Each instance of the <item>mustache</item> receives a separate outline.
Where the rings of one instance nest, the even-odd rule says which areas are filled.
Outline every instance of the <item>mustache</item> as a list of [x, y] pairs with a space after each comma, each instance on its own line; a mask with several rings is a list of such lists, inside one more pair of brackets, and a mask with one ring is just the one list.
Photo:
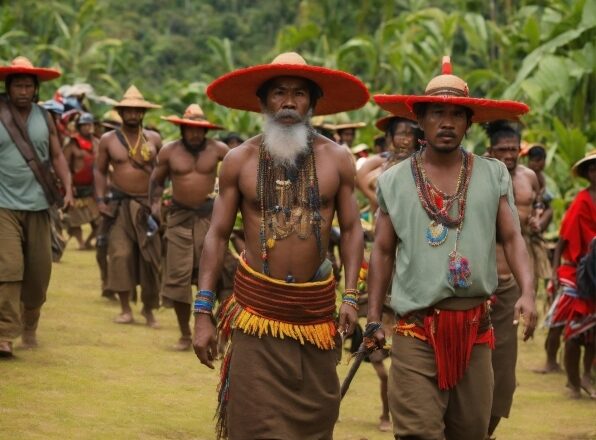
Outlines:
[[297, 111], [289, 109], [283, 109], [279, 111], [274, 115], [273, 116], [275, 121], [278, 121], [282, 119], [288, 118], [292, 118], [295, 122], [300, 122], [304, 119], [302, 117]]
[[454, 131], [450, 130], [440, 130], [437, 132], [437, 136], [439, 137], [443, 136], [448, 137], [456, 137], [456, 135]]

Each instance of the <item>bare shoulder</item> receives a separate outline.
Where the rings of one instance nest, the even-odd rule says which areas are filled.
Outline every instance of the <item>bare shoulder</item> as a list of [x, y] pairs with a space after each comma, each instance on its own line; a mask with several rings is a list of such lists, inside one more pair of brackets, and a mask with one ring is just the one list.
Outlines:
[[347, 147], [340, 145], [333, 141], [319, 134], [316, 134], [313, 144], [313, 149], [320, 154], [327, 156], [332, 156], [333, 160], [338, 160], [343, 162], [344, 160], [351, 161], [351, 153]]
[[209, 138], [207, 142], [208, 148], [211, 148], [215, 150], [218, 154], [221, 157], [225, 156], [230, 150], [228, 146], [223, 142], [219, 140], [211, 138]]
[[161, 143], [161, 136], [156, 132], [152, 130], [148, 129], [143, 129], [144, 133], [147, 139], [155, 143]]
[[249, 139], [244, 142], [237, 147], [231, 150], [227, 156], [226, 155], [226, 160], [239, 161], [248, 159], [253, 156], [257, 155], [262, 139], [262, 135], [257, 135]]
[[159, 158], [163, 158], [170, 155], [178, 149], [181, 145], [181, 144], [180, 140], [175, 140], [167, 143], [160, 149], [159, 154]]

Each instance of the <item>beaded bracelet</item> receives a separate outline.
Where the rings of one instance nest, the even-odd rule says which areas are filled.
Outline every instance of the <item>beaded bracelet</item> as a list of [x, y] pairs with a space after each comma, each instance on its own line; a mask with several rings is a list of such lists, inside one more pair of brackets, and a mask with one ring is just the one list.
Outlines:
[[205, 314], [212, 315], [213, 306], [215, 301], [215, 293], [211, 291], [207, 290], [200, 290], [196, 295], [194, 302], [193, 311], [193, 315], [201, 314]]
[[359, 308], [358, 301], [360, 292], [356, 289], [345, 289], [345, 290], [342, 296], [342, 303], [344, 303], [352, 307], [358, 312]]

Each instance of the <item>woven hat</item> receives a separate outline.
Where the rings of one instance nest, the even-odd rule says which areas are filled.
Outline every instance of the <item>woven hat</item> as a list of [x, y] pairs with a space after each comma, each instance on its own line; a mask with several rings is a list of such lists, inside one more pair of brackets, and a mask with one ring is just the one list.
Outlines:
[[121, 101], [114, 105], [114, 108], [123, 108], [121, 107], [135, 108], [156, 109], [161, 107], [160, 105], [154, 104], [145, 100], [143, 96], [137, 88], [132, 84], [127, 90], [124, 95]]
[[352, 147], [350, 149], [353, 154], [356, 154], [364, 151], [368, 151], [369, 149], [368, 145], [363, 143], [361, 143], [357, 145]]
[[39, 81], [48, 81], [57, 78], [62, 75], [57, 69], [48, 68], [34, 67], [30, 60], [23, 56], [19, 56], [12, 60], [10, 66], [0, 66], [0, 80], [4, 80], [7, 76], [15, 74], [24, 74], [33, 75], [37, 77]]
[[591, 161], [596, 161], [596, 149], [585, 154], [584, 158], [581, 159], [573, 165], [572, 170], [572, 172], [574, 176], [580, 176], [586, 178], [585, 173], [581, 173], [580, 167], [584, 164]]
[[107, 128], [114, 129], [119, 128], [122, 124], [122, 120], [120, 116], [116, 110], [109, 110], [102, 116], [102, 120], [101, 125]]
[[207, 120], [201, 107], [197, 104], [192, 104], [187, 107], [182, 118], [173, 115], [160, 118], [176, 125], [190, 126], [197, 127], [201, 127], [207, 129], [220, 130], [224, 127], [212, 123]]
[[467, 85], [462, 79], [452, 74], [452, 68], [449, 56], [444, 56], [442, 62], [442, 74], [434, 78], [428, 83], [424, 95], [375, 95], [374, 99], [377, 104], [394, 115], [413, 120], [417, 119], [413, 111], [415, 103], [439, 103], [459, 105], [469, 108], [473, 111], [472, 121], [480, 123], [503, 119], [514, 119], [528, 112], [529, 108], [526, 104], [514, 101], [486, 99], [470, 97]]
[[361, 108], [369, 100], [369, 93], [363, 82], [354, 76], [348, 73], [323, 67], [308, 65], [304, 59], [298, 53], [290, 52], [278, 55], [270, 64], [260, 65], [239, 69], [219, 77], [210, 84], [206, 91], [209, 98], [217, 103], [231, 108], [256, 112], [261, 112], [261, 105], [256, 93], [260, 86], [270, 79], [282, 76], [301, 77], [312, 81], [318, 85], [323, 92], [323, 96], [318, 100], [314, 111], [314, 115], [325, 115]]

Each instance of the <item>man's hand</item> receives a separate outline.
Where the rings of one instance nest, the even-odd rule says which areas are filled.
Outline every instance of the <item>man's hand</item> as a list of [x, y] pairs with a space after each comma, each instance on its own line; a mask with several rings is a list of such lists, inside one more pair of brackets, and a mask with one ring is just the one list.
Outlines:
[[203, 314], [198, 314], [195, 319], [195, 323], [193, 339], [193, 348], [196, 355], [200, 362], [210, 368], [214, 370], [213, 362], [217, 356], [217, 348], [216, 329], [212, 321], [211, 315]]
[[99, 201], [97, 204], [98, 209], [101, 214], [106, 216], [109, 217], [113, 217], [113, 215], [110, 209], [106, 203], [104, 202], [106, 201]]
[[357, 311], [351, 306], [347, 304], [342, 303], [340, 307], [339, 314], [339, 321], [338, 330], [342, 336], [348, 336], [352, 334], [354, 330], [358, 320]]
[[65, 194], [62, 208], [63, 210], [67, 210], [69, 208], [74, 206], [74, 198], [72, 189], [68, 189], [70, 190], [66, 190], [66, 194]]
[[518, 325], [521, 316], [524, 322], [523, 340], [526, 341], [532, 337], [537, 324], [537, 312], [533, 293], [531, 294], [523, 294], [516, 303], [514, 309], [514, 320], [513, 325]]
[[[384, 331], [382, 325], [381, 325], [377, 331], [373, 334], [371, 338], [378, 349], [383, 349], [386, 345], [386, 340]], [[372, 321], [368, 321], [370, 322], [366, 324], [368, 325]]]

